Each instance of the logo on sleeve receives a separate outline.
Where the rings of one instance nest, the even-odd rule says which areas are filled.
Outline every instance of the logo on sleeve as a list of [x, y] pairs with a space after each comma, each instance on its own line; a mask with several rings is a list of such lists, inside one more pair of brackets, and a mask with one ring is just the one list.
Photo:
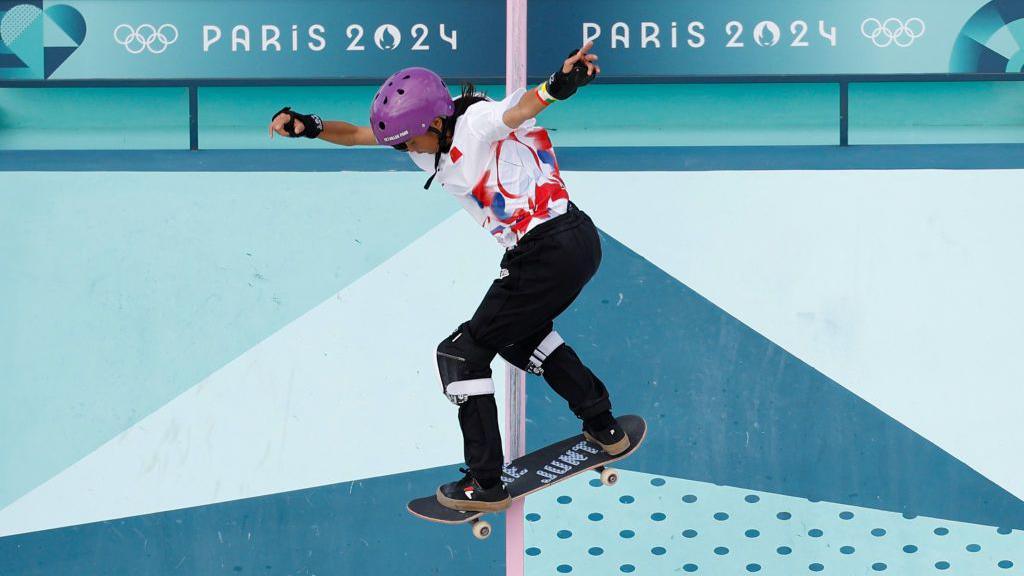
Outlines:
[[452, 147], [449, 155], [453, 164], [458, 162], [458, 161], [463, 155], [461, 151], [456, 147]]

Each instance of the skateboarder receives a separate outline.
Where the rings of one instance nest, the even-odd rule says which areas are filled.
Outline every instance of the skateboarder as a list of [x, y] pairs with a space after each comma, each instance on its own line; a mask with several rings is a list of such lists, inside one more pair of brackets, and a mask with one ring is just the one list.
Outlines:
[[467, 468], [459, 468], [466, 476], [438, 488], [437, 499], [442, 505], [459, 510], [486, 512], [501, 511], [510, 504], [510, 496], [501, 480], [503, 458], [490, 364], [496, 353], [519, 368], [542, 376], [582, 422], [584, 433], [612, 456], [626, 451], [631, 443], [613, 417], [607, 389], [553, 328], [553, 320], [572, 303], [600, 265], [601, 251], [599, 236], [590, 218], [570, 201], [546, 130], [535, 125], [534, 117], [551, 104], [568, 99], [600, 72], [589, 42], [571, 54], [547, 81], [528, 92], [521, 89], [496, 102], [464, 84], [460, 98], [452, 99], [442, 79], [425, 68], [406, 68], [395, 73], [385, 81], [371, 103], [369, 128], [338, 121], [323, 122], [317, 115], [304, 115], [286, 108], [274, 115], [269, 134], [318, 138], [342, 145], [387, 145], [409, 153], [413, 161], [430, 174], [425, 189], [436, 179], [505, 249], [499, 272], [473, 316], [439, 344], [436, 353], [438, 372], [444, 394], [457, 406]]

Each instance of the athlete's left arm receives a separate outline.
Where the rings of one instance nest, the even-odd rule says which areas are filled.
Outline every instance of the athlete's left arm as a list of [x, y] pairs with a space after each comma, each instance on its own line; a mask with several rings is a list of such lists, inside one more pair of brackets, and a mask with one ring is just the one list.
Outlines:
[[522, 97], [516, 105], [505, 111], [502, 118], [505, 125], [514, 130], [527, 120], [535, 117], [550, 104], [559, 100], [565, 100], [576, 92], [577, 88], [590, 82], [601, 71], [595, 62], [599, 56], [589, 53], [594, 43], [590, 40], [580, 49], [575, 51], [564, 61], [563, 66], [546, 81]]

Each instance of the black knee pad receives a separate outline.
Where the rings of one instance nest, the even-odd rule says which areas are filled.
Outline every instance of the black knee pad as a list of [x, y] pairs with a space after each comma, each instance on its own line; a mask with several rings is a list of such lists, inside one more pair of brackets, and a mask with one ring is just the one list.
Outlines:
[[465, 323], [447, 338], [440, 343], [436, 350], [438, 373], [443, 392], [453, 404], [461, 405], [471, 396], [494, 394], [495, 390], [491, 376], [490, 363], [496, 353], [477, 344], [469, 334]]

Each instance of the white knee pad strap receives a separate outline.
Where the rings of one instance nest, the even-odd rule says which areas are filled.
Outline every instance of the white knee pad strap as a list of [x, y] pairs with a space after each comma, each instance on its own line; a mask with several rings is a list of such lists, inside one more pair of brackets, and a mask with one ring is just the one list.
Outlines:
[[452, 382], [445, 387], [445, 394], [456, 404], [462, 404], [471, 396], [493, 394], [495, 393], [494, 383], [491, 378], [475, 379]]
[[528, 366], [528, 371], [538, 375], [543, 375], [543, 370], [542, 365], [549, 355], [565, 342], [562, 338], [556, 331], [551, 331], [541, 342], [536, 349], [531, 355]]

